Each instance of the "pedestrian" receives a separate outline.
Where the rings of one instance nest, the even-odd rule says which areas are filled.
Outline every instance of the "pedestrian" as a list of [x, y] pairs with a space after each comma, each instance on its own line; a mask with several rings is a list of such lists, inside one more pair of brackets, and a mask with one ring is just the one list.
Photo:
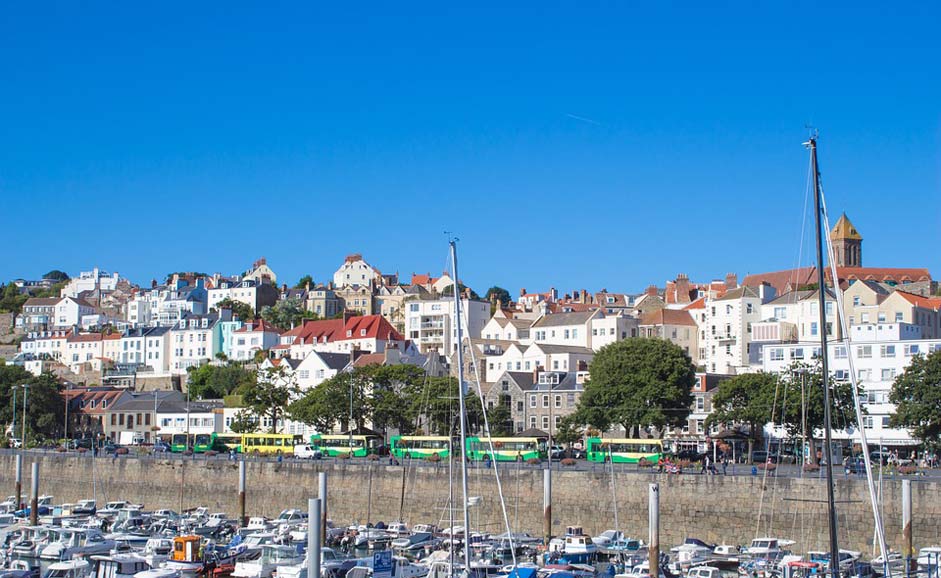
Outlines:
[[705, 474], [709, 471], [710, 465], [710, 459], [708, 455], [703, 456], [701, 464], [701, 468], [700, 475]]
[[729, 463], [729, 459], [727, 455], [723, 455], [722, 463], [722, 467], [723, 475], [727, 475], [727, 468]]
[[658, 473], [663, 473], [664, 469], [664, 459], [662, 455], [661, 455], [658, 460]]

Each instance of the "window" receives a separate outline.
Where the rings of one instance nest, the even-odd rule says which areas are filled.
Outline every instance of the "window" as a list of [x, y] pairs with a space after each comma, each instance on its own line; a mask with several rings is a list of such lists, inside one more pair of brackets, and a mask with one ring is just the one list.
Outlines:
[[857, 380], [861, 382], [863, 381], [867, 381], [871, 380], [872, 376], [872, 369], [858, 369], [857, 372]]
[[535, 416], [530, 416], [529, 423], [530, 428], [536, 428], [537, 424], [537, 420]]
[[845, 346], [838, 346], [834, 348], [834, 357], [837, 359], [845, 359], [847, 356], [847, 350]]
[[791, 358], [795, 360], [800, 360], [804, 359], [804, 352], [803, 348], [796, 348], [792, 350], [791, 354]]
[[567, 329], [565, 329], [564, 332], [564, 339], [569, 339], [570, 335], [570, 331]]
[[782, 319], [786, 319], [787, 317], [786, 311], [787, 311], [786, 307], [774, 307], [774, 318], [781, 320]]
[[814, 336], [818, 335], [818, 323], [816, 322], [811, 322], [810, 327], [810, 333], [813, 337]]
[[860, 295], [859, 297], [858, 295], [853, 297], [853, 306], [858, 306], [861, 304]]
[[915, 344], [908, 344], [904, 346], [904, 353], [906, 357], [910, 357], [919, 354], [919, 345]]
[[881, 357], [886, 358], [895, 358], [896, 352], [895, 345], [882, 345], [880, 353], [881, 353]]
[[769, 351], [770, 361], [784, 361], [784, 348], [770, 348]]
[[695, 401], [696, 405], [696, 411], [702, 412], [703, 411], [705, 406], [703, 397], [696, 397]]
[[872, 345], [866, 345], [864, 346], [857, 346], [857, 357], [861, 359], [868, 359], [872, 357]]
[[896, 376], [896, 370], [893, 368], [883, 368], [881, 372], [881, 376], [883, 381], [893, 381]]
[[530, 395], [530, 405], [529, 403], [530, 408], [537, 408], [536, 395]]
[[704, 432], [704, 422], [701, 420], [696, 420], [696, 433], [699, 434], [703, 434]]
[[549, 396], [547, 395], [543, 395], [542, 398], [542, 407], [544, 408], [548, 408], [549, 406]]
[[557, 408], [561, 408], [562, 406], [562, 401], [561, 403], [562, 398], [561, 395], [555, 395], [554, 398], [554, 407]]
[[895, 317], [895, 321], [898, 322], [902, 322], [903, 320], [903, 313], [901, 312], [896, 312]]
[[865, 415], [867, 416], [863, 416], [863, 425], [865, 429], [872, 429], [873, 427], [873, 417], [871, 416]]
[[746, 313], [748, 314], [752, 314], [754, 308], [752, 303], [747, 303], [746, 306]]
[[882, 416], [881, 419], [881, 424], [883, 428], [889, 428], [890, 426], [890, 417], [888, 416]]

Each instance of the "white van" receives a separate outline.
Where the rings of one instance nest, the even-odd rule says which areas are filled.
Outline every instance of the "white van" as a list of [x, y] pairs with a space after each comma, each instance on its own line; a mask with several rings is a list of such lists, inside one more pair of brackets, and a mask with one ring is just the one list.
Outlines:
[[296, 459], [321, 459], [322, 455], [321, 451], [312, 447], [310, 444], [299, 444], [294, 446], [293, 450], [293, 454]]

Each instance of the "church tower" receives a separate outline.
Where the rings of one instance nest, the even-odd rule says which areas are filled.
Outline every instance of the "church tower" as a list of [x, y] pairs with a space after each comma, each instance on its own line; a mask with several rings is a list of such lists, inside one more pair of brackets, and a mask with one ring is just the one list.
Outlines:
[[837, 267], [862, 267], [862, 250], [861, 252], [862, 237], [847, 217], [844, 212], [831, 230], [831, 241], [834, 255]]

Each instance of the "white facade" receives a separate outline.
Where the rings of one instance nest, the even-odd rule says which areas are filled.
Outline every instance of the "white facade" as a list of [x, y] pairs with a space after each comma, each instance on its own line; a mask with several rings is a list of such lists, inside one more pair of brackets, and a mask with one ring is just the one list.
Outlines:
[[81, 299], [70, 297], [64, 297], [55, 305], [54, 314], [54, 327], [59, 328], [66, 328], [76, 326], [81, 326], [83, 316], [93, 315], [95, 311], [94, 307]]
[[246, 324], [232, 332], [229, 351], [222, 350], [230, 360], [245, 361], [253, 360], [257, 351], [266, 351], [278, 344], [280, 334], [275, 328], [263, 322], [257, 322], [250, 324]]
[[103, 292], [114, 291], [117, 287], [120, 278], [118, 273], [110, 274], [95, 267], [92, 271], [85, 272], [81, 272], [79, 276], [71, 279], [61, 291], [60, 295], [63, 297], [69, 296], [74, 298], [84, 291], [93, 291], [97, 289]]
[[[414, 300], [406, 302], [406, 338], [416, 343], [423, 354], [433, 350], [449, 354], [456, 350], [456, 329], [454, 325], [454, 300], [446, 298], [434, 300]], [[461, 309], [463, 320], [462, 332], [465, 338], [479, 338], [490, 317], [490, 303], [483, 301], [461, 299]]]
[[745, 373], [750, 370], [749, 355], [751, 351], [751, 343], [752, 325], [762, 320], [762, 299], [756, 290], [743, 286], [728, 292], [722, 297], [712, 300], [707, 299], [702, 309], [690, 310], [699, 328], [699, 365], [703, 366], [708, 373], [731, 374]]
[[[913, 356], [941, 350], [941, 340], [899, 339], [902, 335], [917, 335], [921, 329], [910, 325], [889, 323], [884, 325], [855, 326], [851, 330], [852, 340], [849, 351], [843, 343], [829, 344], [829, 368], [834, 380], [845, 381], [850, 380], [848, 355], [852, 355], [857, 379], [864, 392], [862, 400], [867, 411], [863, 418], [869, 442], [873, 444], [904, 445], [916, 443], [907, 431], [889, 427], [889, 417], [895, 412], [895, 406], [888, 401], [889, 393], [896, 377], [909, 365]], [[762, 370], [769, 372], [782, 373], [795, 361], [809, 362], [820, 350], [819, 343], [799, 342], [800, 343], [765, 345], [762, 354]], [[858, 432], [839, 431], [834, 433], [835, 439], [859, 439]], [[780, 430], [772, 430], [773, 435], [781, 436]]]
[[360, 286], [373, 287], [376, 279], [380, 272], [364, 261], [361, 255], [351, 255], [346, 258], [343, 264], [335, 273], [333, 278], [334, 286], [339, 287]]
[[192, 316], [181, 320], [170, 330], [170, 361], [169, 366], [171, 374], [185, 375], [187, 368], [200, 366], [211, 361], [216, 346], [215, 341], [215, 325], [219, 319], [213, 316]]
[[169, 373], [170, 365], [170, 332], [167, 328], [130, 329], [126, 334], [121, 337], [117, 356], [115, 362], [123, 364], [137, 364], [147, 368], [155, 375], [164, 375]]

